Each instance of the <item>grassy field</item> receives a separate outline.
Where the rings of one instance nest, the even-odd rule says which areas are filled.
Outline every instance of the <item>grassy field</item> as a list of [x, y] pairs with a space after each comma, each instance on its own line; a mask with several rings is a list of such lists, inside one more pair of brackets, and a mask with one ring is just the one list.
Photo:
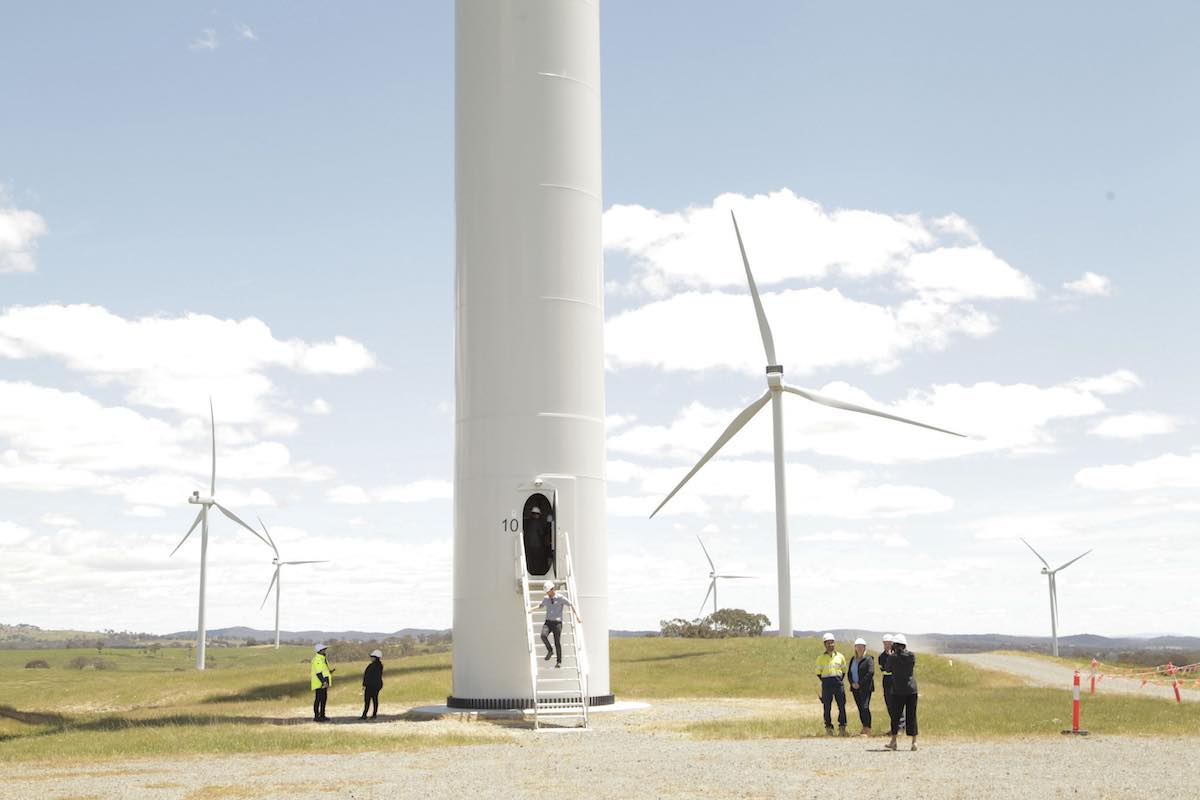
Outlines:
[[[187, 649], [164, 649], [155, 654], [132, 650], [104, 651], [108, 669], [70, 669], [69, 662], [78, 656], [96, 657], [95, 650], [0, 651], [0, 669], [7, 679], [0, 683], [0, 760], [83, 759], [188, 753], [217, 753], [386, 750], [494, 741], [504, 733], [491, 726], [419, 723], [379, 726], [316, 726], [295, 724], [307, 719], [312, 696], [308, 687], [309, 648], [285, 646], [278, 651], [264, 646], [210, 650], [214, 663], [205, 673], [193, 670]], [[821, 645], [814, 640], [742, 639], [710, 640], [628, 638], [611, 641], [612, 688], [621, 698], [782, 698], [815, 702], [817, 687], [812, 665]], [[1069, 723], [1070, 699], [1068, 691], [1025, 687], [1017, 679], [919, 653], [920, 717], [924, 732], [939, 736], [1055, 735]], [[1200, 707], [1136, 696], [1084, 696], [1084, 722], [1094, 733], [1200, 735]], [[451, 686], [449, 653], [390, 660], [386, 667], [382, 714], [401, 714], [412, 705], [443, 701]], [[810, 714], [801, 719], [777, 717], [722, 720], [689, 725], [686, 732], [703, 738], [790, 738], [823, 735], [823, 728]], [[359, 712], [361, 662], [340, 663], [335, 650], [330, 661], [338, 670], [329, 703], [331, 715], [347, 717]], [[23, 669], [26, 661], [45, 658], [51, 669]], [[882, 722], [882, 699], [878, 694], [873, 703]]]

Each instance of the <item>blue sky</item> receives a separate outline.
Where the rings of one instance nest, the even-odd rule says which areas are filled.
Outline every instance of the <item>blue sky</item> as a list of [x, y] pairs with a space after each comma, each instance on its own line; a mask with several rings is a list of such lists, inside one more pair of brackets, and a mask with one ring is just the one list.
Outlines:
[[[767, 429], [753, 425], [653, 522], [644, 518], [737, 411], [764, 388], [753, 314], [724, 214], [737, 207], [789, 381], [962, 428], [976, 437], [960, 448], [819, 412], [796, 398], [787, 407], [796, 626], [1041, 633], [1047, 628], [1044, 580], [1016, 536], [1026, 536], [1052, 561], [1097, 548], [1059, 580], [1065, 632], [1196, 631], [1197, 600], [1162, 596], [1195, 575], [1200, 484], [1195, 323], [1200, 117], [1193, 97], [1200, 73], [1193, 37], [1200, 14], [1191, 4], [866, 4], [649, 2], [605, 0], [602, 19], [613, 627], [640, 628], [697, 612], [708, 571], [694, 536], [702, 535], [721, 568], [763, 576], [722, 590], [722, 602], [776, 615]], [[261, 514], [289, 557], [335, 559], [286, 585], [284, 627], [389, 628], [448, 625], [453, 375], [453, 8], [451, 3], [0, 5], [0, 547], [4, 621], [169, 631], [193, 626], [197, 546], [165, 559], [192, 518], [183, 498], [206, 479], [206, 393], [214, 394], [222, 458], [218, 494], [246, 516]], [[210, 625], [270, 623], [258, 607], [270, 573], [261, 545], [218, 522], [211, 547]], [[870, 587], [856, 608], [845, 603], [853, 585]]]

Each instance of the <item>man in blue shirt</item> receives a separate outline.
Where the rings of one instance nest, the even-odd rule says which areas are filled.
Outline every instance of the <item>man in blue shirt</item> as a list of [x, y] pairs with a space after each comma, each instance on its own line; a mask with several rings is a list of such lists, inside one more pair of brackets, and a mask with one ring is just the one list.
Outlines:
[[[546, 595], [539, 604], [530, 608], [530, 613], [540, 608], [546, 608], [546, 614], [540, 637], [547, 649], [545, 660], [549, 659], [557, 654], [555, 668], [561, 668], [562, 658], [561, 635], [563, 614], [565, 607], [570, 607], [578, 623], [582, 624], [582, 620], [573, 604], [565, 598], [558, 595], [554, 583], [547, 580], [544, 585]], [[549, 637], [552, 633], [555, 645], [551, 646]]]

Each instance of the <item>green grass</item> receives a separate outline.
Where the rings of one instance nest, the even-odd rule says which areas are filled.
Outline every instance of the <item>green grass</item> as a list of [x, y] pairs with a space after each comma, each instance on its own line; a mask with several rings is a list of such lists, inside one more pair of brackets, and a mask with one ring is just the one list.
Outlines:
[[[123, 757], [207, 753], [393, 750], [492, 741], [509, 735], [493, 727], [429, 725], [413, 722], [383, 726], [300, 726], [312, 701], [308, 681], [309, 648], [286, 646], [277, 651], [269, 647], [212, 648], [215, 665], [203, 672], [194, 671], [188, 649], [164, 649], [155, 655], [133, 650], [104, 651], [112, 670], [70, 670], [66, 664], [78, 655], [95, 656], [95, 650], [0, 651], [0, 761], [92, 761]], [[791, 738], [824, 734], [816, 712], [817, 683], [812, 666], [821, 643], [804, 639], [665, 640], [656, 638], [620, 638], [610, 643], [613, 691], [627, 699], [704, 698], [776, 698], [804, 704], [798, 715], [720, 720], [686, 726], [688, 733], [705, 738]], [[921, 725], [926, 735], [978, 737], [1054, 734], [1069, 724], [1070, 694], [1065, 690], [1026, 687], [1016, 678], [918, 653]], [[1133, 696], [1084, 695], [1084, 724], [1095, 733], [1200, 735], [1200, 706]], [[450, 689], [450, 653], [388, 660], [381, 713], [398, 715], [417, 703], [443, 702]], [[330, 662], [338, 669], [329, 702], [332, 716], [349, 716], [360, 711], [362, 662], [339, 662], [335, 651]], [[50, 662], [50, 670], [24, 670], [25, 662], [39, 658]], [[882, 723], [882, 697], [876, 694], [873, 704]]]

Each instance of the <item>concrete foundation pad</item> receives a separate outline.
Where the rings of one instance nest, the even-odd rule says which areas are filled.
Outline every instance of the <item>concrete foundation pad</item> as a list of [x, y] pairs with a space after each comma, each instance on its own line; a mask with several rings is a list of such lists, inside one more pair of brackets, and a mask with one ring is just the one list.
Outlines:
[[[488, 709], [482, 710], [453, 708], [443, 704], [411, 708], [408, 713], [409, 718], [430, 719], [453, 719], [461, 721], [490, 720], [520, 720], [533, 719], [533, 709]], [[631, 701], [618, 701], [612, 704], [590, 707], [588, 711], [589, 715], [644, 710], [650, 708], [650, 703]]]

